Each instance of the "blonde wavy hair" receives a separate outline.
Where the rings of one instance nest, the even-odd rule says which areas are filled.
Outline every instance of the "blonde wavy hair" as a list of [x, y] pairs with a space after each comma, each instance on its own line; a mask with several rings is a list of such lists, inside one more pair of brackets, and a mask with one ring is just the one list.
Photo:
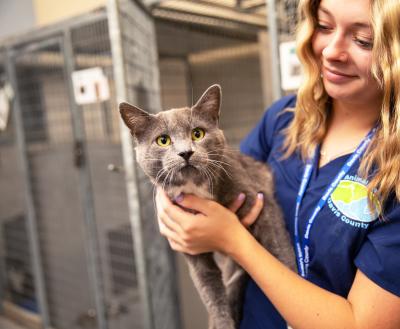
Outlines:
[[[359, 172], [365, 178], [371, 178], [368, 187], [370, 194], [373, 190], [382, 205], [393, 194], [400, 202], [400, 80], [400, 0], [370, 0], [374, 43], [372, 51], [374, 64], [371, 72], [383, 90], [383, 101], [380, 116], [379, 128], [362, 161]], [[297, 52], [302, 64], [305, 78], [301, 87], [298, 92], [296, 107], [294, 111], [294, 118], [286, 132], [285, 147], [287, 156], [299, 150], [304, 160], [308, 157], [317, 145], [321, 143], [326, 133], [329, 111], [328, 111], [330, 99], [325, 90], [320, 75], [320, 66], [312, 50], [312, 40], [318, 21], [317, 14], [320, 0], [300, 0], [299, 7], [299, 15], [300, 21], [297, 32]], [[368, 177], [371, 172], [375, 173], [372, 177]]]

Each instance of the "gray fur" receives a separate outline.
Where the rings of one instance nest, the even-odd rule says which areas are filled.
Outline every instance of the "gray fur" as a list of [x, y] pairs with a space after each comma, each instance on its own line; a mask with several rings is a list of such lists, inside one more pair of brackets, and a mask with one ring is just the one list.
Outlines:
[[[226, 143], [223, 133], [218, 126], [218, 122], [221, 97], [221, 91], [219, 85], [212, 85], [192, 108], [173, 109], [153, 115], [145, 112], [127, 103], [120, 104], [120, 110], [123, 120], [130, 129], [137, 143], [136, 152], [138, 163], [156, 186], [161, 186], [172, 199], [181, 193], [193, 194], [215, 200], [226, 207], [233, 202], [240, 192], [247, 194], [245, 202], [238, 212], [239, 219], [247, 214], [253, 205], [258, 192], [264, 193], [264, 207], [259, 217], [249, 230], [263, 246], [290, 268], [295, 269], [295, 260], [292, 245], [280, 210], [274, 198], [273, 177], [271, 171], [266, 165], [229, 148]], [[241, 307], [246, 276], [244, 271], [235, 263], [227, 257], [210, 253], [194, 256], [186, 255], [192, 279], [209, 313], [209, 329], [237, 329], [241, 314]], [[200, 126], [207, 132], [201, 141], [192, 141], [191, 130]], [[161, 147], [155, 142], [156, 138], [164, 133], [171, 137], [172, 143], [167, 147]], [[183, 152], [194, 152], [188, 161], [178, 154]], [[188, 163], [193, 167], [185, 167]]]

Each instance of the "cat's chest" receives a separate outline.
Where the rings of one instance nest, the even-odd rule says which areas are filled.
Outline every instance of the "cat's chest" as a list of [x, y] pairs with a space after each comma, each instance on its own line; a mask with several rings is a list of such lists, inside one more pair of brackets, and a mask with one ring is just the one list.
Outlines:
[[168, 193], [174, 197], [178, 196], [180, 194], [192, 194], [202, 198], [213, 200], [211, 199], [215, 199], [209, 191], [209, 187], [207, 183], [204, 183], [199, 185], [195, 184], [191, 181], [184, 183], [184, 185], [171, 187], [171, 188]]

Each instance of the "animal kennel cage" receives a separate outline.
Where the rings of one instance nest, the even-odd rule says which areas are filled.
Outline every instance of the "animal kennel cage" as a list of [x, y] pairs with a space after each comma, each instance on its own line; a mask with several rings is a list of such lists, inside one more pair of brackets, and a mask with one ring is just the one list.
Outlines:
[[[268, 91], [268, 63], [265, 59], [265, 27], [203, 16], [155, 6], [151, 11], [138, 0], [110, 0], [104, 8], [0, 42], [0, 94], [9, 99], [10, 109], [8, 125], [0, 134], [0, 310], [29, 328], [80, 329], [84, 328], [113, 329], [174, 329], [185, 328], [196, 329], [196, 324], [182, 314], [193, 302], [179, 278], [185, 275], [185, 270], [158, 231], [153, 206], [153, 188], [135, 164], [130, 132], [121, 126], [116, 104], [123, 99], [155, 113], [161, 109], [192, 104], [210, 84], [219, 83], [224, 90], [221, 123], [231, 144], [236, 146], [257, 121], [271, 97]], [[91, 82], [79, 84], [79, 78]]]
[[[15, 305], [38, 315], [37, 325], [46, 328], [179, 328], [179, 324], [171, 253], [157, 231], [150, 185], [135, 171], [130, 138], [119, 128], [119, 118], [116, 106], [118, 99], [138, 103], [155, 112], [160, 111], [156, 44], [153, 19], [138, 1], [119, 1], [118, 7], [114, 1], [109, 6], [54, 26], [44, 28], [4, 41], [1, 51], [1, 69], [2, 87], [10, 86], [13, 92], [11, 117], [7, 130], [1, 133], [1, 226], [2, 260], [4, 264], [2, 298], [4, 311]], [[107, 83], [109, 96], [100, 101], [101, 90], [94, 101], [76, 103], [76, 93], [88, 94], [90, 86], [81, 85], [75, 92], [71, 76], [76, 71], [80, 72], [93, 67]]]

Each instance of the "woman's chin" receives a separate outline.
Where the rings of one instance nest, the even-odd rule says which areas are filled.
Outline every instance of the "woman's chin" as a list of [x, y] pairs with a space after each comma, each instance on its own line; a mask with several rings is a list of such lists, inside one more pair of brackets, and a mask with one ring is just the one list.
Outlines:
[[331, 98], [335, 100], [342, 101], [351, 102], [359, 99], [360, 95], [359, 91], [354, 88], [351, 87], [353, 86], [333, 86], [327, 83], [326, 85], [325, 83], [325, 89], [327, 93]]

